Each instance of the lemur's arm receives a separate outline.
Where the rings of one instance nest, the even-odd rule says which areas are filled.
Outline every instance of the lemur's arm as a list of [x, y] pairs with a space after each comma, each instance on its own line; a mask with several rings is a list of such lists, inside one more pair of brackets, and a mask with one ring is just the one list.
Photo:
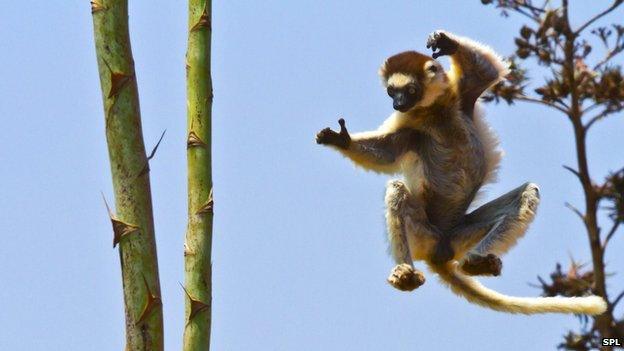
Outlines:
[[316, 137], [316, 143], [331, 146], [350, 159], [360, 167], [382, 173], [397, 173], [399, 169], [398, 159], [405, 149], [403, 141], [407, 139], [405, 133], [397, 132], [392, 133], [374, 132], [359, 133], [350, 135], [346, 128], [344, 119], [339, 119], [340, 132], [336, 132], [328, 128], [321, 130]]
[[361, 133], [350, 135], [346, 128], [344, 119], [339, 119], [340, 128], [340, 132], [336, 132], [328, 128], [321, 130], [316, 136], [316, 143], [331, 146], [360, 166], [367, 169], [382, 173], [396, 173], [398, 170], [397, 155], [393, 150], [391, 146], [391, 141], [387, 134], [375, 133]]
[[464, 37], [459, 37], [447, 32], [441, 31], [436, 31], [428, 37], [427, 47], [435, 51], [431, 56], [435, 59], [440, 56], [446, 55], [450, 55], [451, 63], [450, 79], [456, 83], [458, 87], [458, 92], [461, 99], [461, 110], [468, 115], [472, 116], [475, 102], [485, 90], [505, 77], [508, 73], [509, 65], [502, 60], [492, 49], [479, 43]]

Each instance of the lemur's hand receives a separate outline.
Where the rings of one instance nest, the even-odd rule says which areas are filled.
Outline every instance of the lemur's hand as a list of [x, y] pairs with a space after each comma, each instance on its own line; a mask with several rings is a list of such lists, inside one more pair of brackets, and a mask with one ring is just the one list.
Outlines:
[[327, 145], [331, 145], [342, 149], [346, 149], [350, 146], [351, 139], [345, 125], [345, 121], [342, 118], [338, 121], [340, 125], [340, 132], [336, 132], [330, 129], [329, 127], [322, 130], [316, 135], [316, 140], [317, 144]]
[[433, 59], [436, 59], [441, 56], [454, 54], [457, 50], [459, 45], [456, 40], [452, 39], [442, 31], [435, 31], [429, 35], [427, 42], [427, 48], [431, 48], [433, 52], [432, 55]]

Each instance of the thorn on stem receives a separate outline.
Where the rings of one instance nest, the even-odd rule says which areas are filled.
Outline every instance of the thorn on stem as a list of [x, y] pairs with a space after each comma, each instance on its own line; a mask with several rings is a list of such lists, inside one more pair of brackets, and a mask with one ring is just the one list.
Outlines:
[[152, 293], [150, 289], [146, 279], [143, 274], [143, 279], [147, 292], [147, 300], [145, 305], [139, 318], [135, 324], [137, 325], [145, 321], [146, 319], [156, 307], [162, 306], [162, 301], [160, 297]]
[[203, 302], [192, 297], [187, 290], [182, 284], [180, 284], [184, 291], [186, 295], [189, 299], [191, 303], [191, 308], [188, 319], [187, 324], [187, 325], [201, 312], [205, 310], [210, 308], [210, 305]]
[[137, 176], [137, 178], [138, 178], [144, 175], [149, 172], [150, 168], [149, 167], [149, 161], [154, 157], [159, 146], [165, 135], [166, 131], [166, 128], [161, 135], [157, 143], [154, 147], [149, 155], [146, 159], [145, 163], [143, 167]]
[[197, 215], [210, 213], [211, 215], [213, 212], [213, 206], [214, 202], [213, 199], [213, 192], [211, 187], [207, 202], [199, 208], [196, 212]]
[[200, 17], [198, 21], [191, 29], [191, 31], [197, 31], [205, 28], [209, 30], [211, 30], [211, 22], [207, 7], [204, 7], [204, 8]]
[[97, 12], [106, 10], [107, 8], [103, 5], [101, 4], [99, 0], [92, 0], [90, 1], [91, 7], [91, 13], [93, 14]]
[[188, 136], [187, 141], [187, 150], [188, 148], [197, 147], [207, 147], [207, 144], [201, 139], [199, 137], [194, 131], [191, 131]]
[[102, 192], [102, 196], [110, 219], [112, 224], [114, 234], [113, 241], [113, 248], [115, 248], [122, 238], [128, 235], [139, 231], [140, 227], [136, 226], [137, 225], [127, 223], [120, 220], [114, 215], [109, 206]]

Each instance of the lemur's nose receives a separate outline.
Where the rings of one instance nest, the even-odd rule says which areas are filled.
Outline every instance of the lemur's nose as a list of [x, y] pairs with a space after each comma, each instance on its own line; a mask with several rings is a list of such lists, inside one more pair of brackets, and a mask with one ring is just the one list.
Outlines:
[[408, 95], [402, 92], [397, 92], [393, 97], [393, 108], [398, 111], [405, 112], [409, 109], [410, 105], [410, 99]]
[[395, 100], [393, 103], [393, 107], [394, 109], [399, 111], [404, 112], [408, 109], [407, 103], [403, 101], [399, 101]]
[[399, 111], [404, 109], [406, 107], [403, 105], [398, 103], [394, 103], [393, 106], [395, 110], [399, 110]]

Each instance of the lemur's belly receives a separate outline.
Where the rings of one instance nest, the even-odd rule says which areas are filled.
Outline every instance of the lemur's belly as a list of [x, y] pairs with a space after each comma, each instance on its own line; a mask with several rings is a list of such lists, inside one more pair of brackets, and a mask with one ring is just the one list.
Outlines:
[[[404, 181], [410, 192], [411, 198], [417, 202], [419, 206], [423, 206], [427, 205], [423, 201], [424, 192], [428, 186], [428, 183], [424, 173], [424, 165], [416, 153], [408, 152], [401, 157], [401, 170], [404, 177]], [[436, 242], [435, 238], [430, 237], [427, 233], [418, 233], [420, 224], [416, 222], [423, 219], [408, 216], [405, 220], [405, 224], [407, 235], [408, 244], [410, 251], [413, 260], [427, 260], [431, 253]]]
[[416, 153], [408, 152], [401, 157], [400, 161], [405, 183], [416, 206], [422, 206], [423, 213], [412, 216], [406, 220], [406, 226], [410, 251], [414, 260], [427, 260], [437, 242], [437, 238], [431, 236], [429, 232], [419, 233], [420, 228], [424, 228], [417, 222], [421, 222], [427, 226], [432, 226], [442, 231], [448, 230], [455, 225], [464, 216], [467, 199], [470, 195], [472, 186], [468, 183], [475, 182], [470, 175], [465, 165], [470, 163], [469, 156], [459, 162], [453, 163], [447, 163], [447, 167], [437, 165], [425, 164]]
[[422, 196], [428, 184], [427, 180], [424, 173], [424, 167], [423, 163], [419, 157], [415, 152], [408, 152], [402, 156], [400, 161], [402, 174], [403, 174], [405, 183], [411, 194], [418, 199], [422, 198]]

